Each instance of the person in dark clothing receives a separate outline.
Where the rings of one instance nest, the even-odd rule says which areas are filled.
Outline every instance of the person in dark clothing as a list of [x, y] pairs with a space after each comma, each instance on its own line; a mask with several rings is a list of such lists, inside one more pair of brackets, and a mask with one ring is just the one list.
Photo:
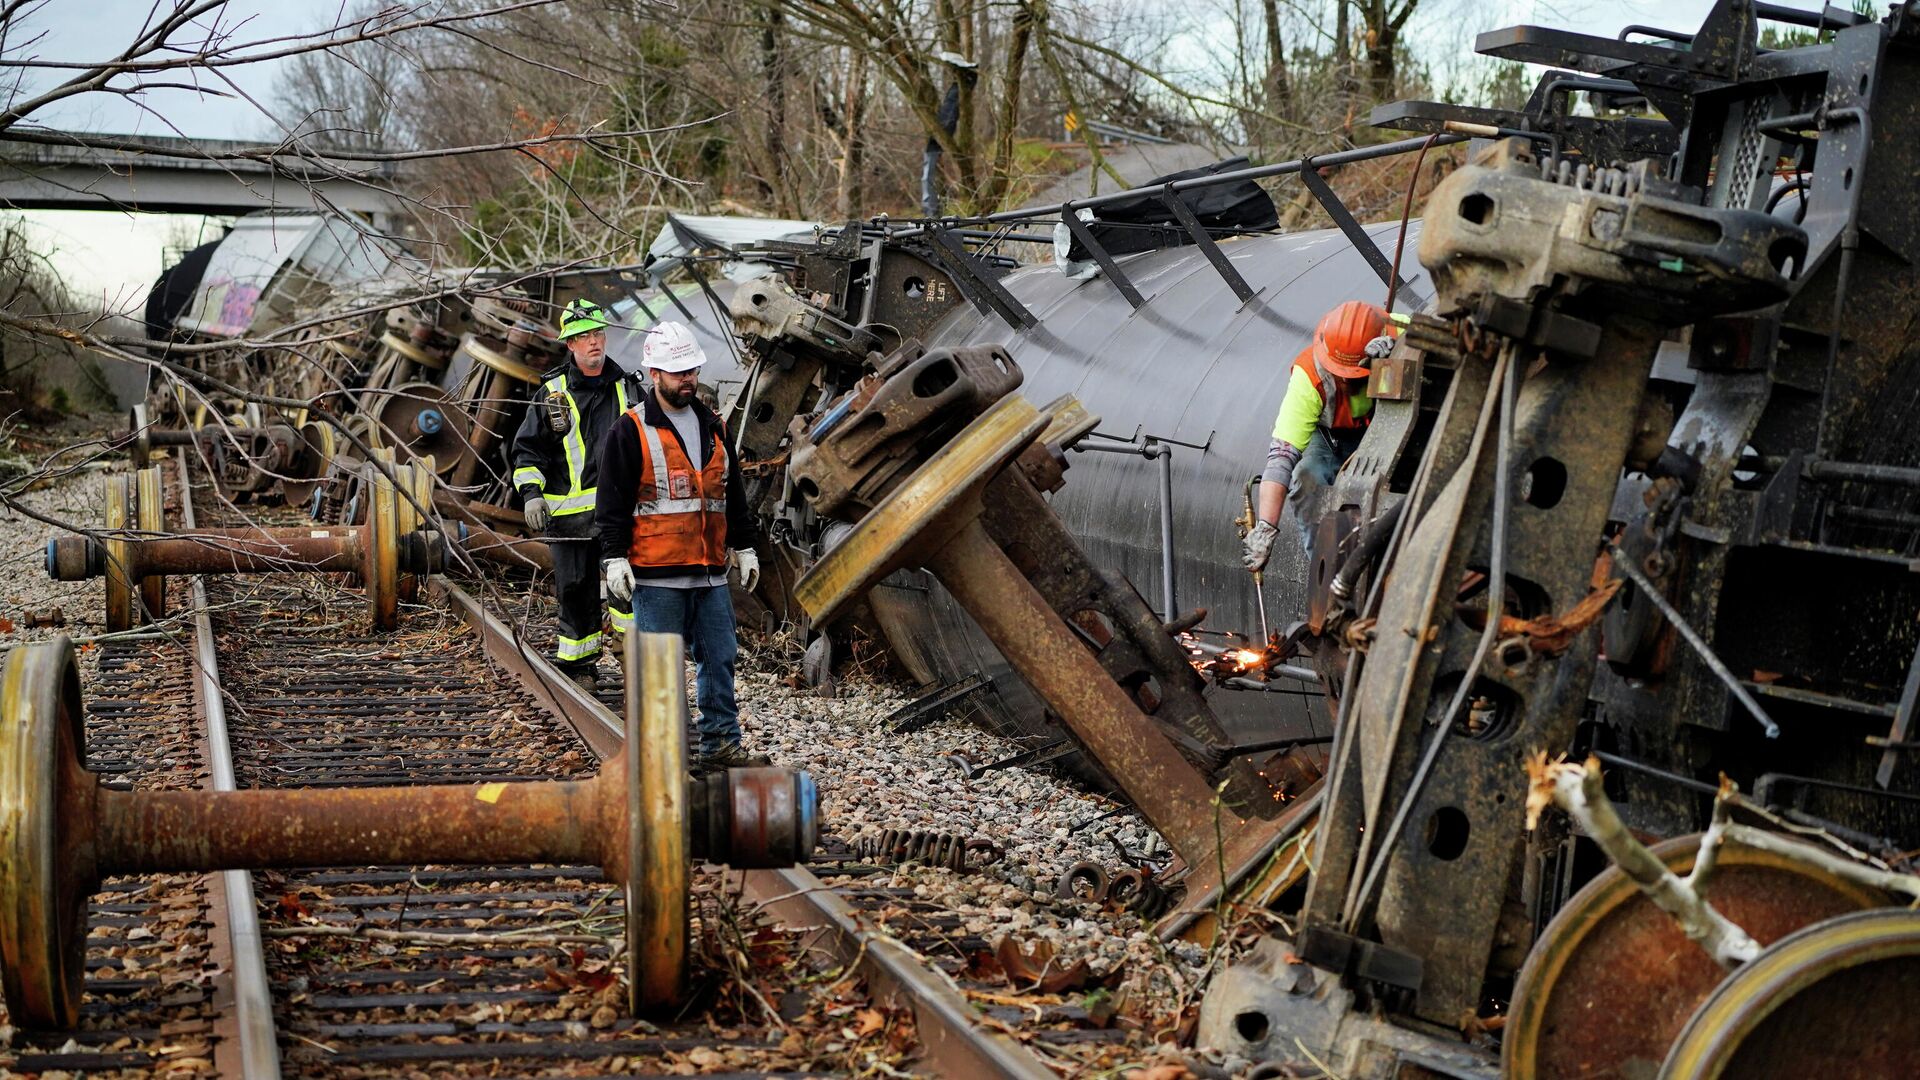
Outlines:
[[[532, 535], [546, 535], [552, 553], [558, 614], [556, 662], [564, 674], [591, 693], [597, 687], [596, 666], [602, 647], [602, 610], [593, 519], [598, 482], [598, 450], [608, 431], [645, 394], [637, 378], [608, 363], [605, 353], [607, 314], [592, 301], [576, 300], [563, 312], [560, 335], [572, 355], [566, 364], [547, 373], [515, 434], [512, 448], [513, 482], [523, 497], [526, 522]], [[613, 617], [616, 630], [632, 616], [615, 603]]]
[[[963, 80], [971, 87], [978, 79], [977, 65], [953, 52], [940, 52], [935, 58], [952, 68], [953, 76], [937, 109], [936, 118], [941, 128], [950, 136], [956, 132], [959, 118], [960, 85]], [[925, 216], [931, 218], [940, 216], [942, 209], [938, 191], [938, 166], [944, 150], [937, 138], [929, 137], [923, 155], [923, 168], [921, 182], [922, 209]]]
[[743, 481], [721, 419], [696, 396], [704, 353], [686, 325], [668, 321], [649, 331], [643, 354], [652, 389], [607, 435], [598, 462], [600, 489], [595, 514], [603, 572], [612, 596], [630, 600], [634, 630], [681, 635], [696, 666], [699, 743], [697, 769], [728, 768], [756, 761], [743, 750], [733, 681], [737, 646], [733, 606], [727, 579], [729, 563], [738, 572], [742, 587], [751, 593], [758, 581], [757, 524], [747, 504]]

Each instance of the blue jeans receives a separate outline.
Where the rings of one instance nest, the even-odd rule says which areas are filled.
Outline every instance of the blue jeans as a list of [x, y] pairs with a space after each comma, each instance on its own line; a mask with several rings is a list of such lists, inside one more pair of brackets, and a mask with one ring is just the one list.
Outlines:
[[741, 741], [734, 682], [737, 646], [734, 612], [729, 589], [724, 586], [685, 589], [636, 584], [632, 599], [634, 626], [637, 631], [678, 634], [696, 665], [699, 745], [696, 752], [710, 753]]
[[1295, 477], [1310, 476], [1322, 486], [1332, 486], [1339, 469], [1355, 451], [1365, 429], [1333, 433], [1330, 438], [1328, 429], [1316, 427], [1295, 468]]

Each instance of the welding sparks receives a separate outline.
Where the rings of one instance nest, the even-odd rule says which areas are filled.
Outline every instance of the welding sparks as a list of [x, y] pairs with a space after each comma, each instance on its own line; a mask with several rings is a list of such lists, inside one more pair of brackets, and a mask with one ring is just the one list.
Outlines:
[[1281, 658], [1272, 648], [1261, 650], [1231, 647], [1206, 643], [1191, 634], [1183, 633], [1176, 636], [1187, 655], [1190, 665], [1199, 673], [1218, 679], [1224, 679], [1247, 674], [1260, 674], [1268, 665]]

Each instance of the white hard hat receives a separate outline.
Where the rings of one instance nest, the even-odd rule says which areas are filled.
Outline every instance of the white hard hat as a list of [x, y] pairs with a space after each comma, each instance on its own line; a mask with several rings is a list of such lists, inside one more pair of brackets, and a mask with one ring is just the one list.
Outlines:
[[699, 368], [705, 364], [706, 356], [690, 329], [676, 320], [661, 323], [647, 331], [643, 352], [644, 367], [670, 373], [681, 373]]
[[934, 58], [956, 68], [971, 69], [977, 68], [977, 64], [958, 53], [950, 51], [940, 51]]

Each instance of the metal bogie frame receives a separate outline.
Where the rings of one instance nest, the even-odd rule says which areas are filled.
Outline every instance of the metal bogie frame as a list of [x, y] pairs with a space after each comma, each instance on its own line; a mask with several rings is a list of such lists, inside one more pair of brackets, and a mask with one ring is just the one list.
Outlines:
[[[1514, 1002], [1503, 1035], [1506, 1074], [1740, 1075], [1784, 1052], [1754, 1016], [1792, 1016], [1838, 1030], [1843, 986], [1888, 986], [1841, 956], [1908, 957], [1920, 930], [1885, 913], [1843, 914], [1888, 903], [1886, 895], [1812, 881], [1820, 854], [1767, 863], [1768, 883], [1752, 888], [1756, 854], [1729, 845], [1725, 904], [1764, 943], [1805, 926], [1754, 963], [1769, 975], [1728, 978], [1702, 954], [1670, 960], [1680, 929], [1615, 870], [1569, 899], [1594, 862], [1587, 840], [1522, 832], [1520, 755], [1613, 750], [1628, 824], [1653, 836], [1684, 836], [1707, 825], [1698, 792], [1723, 771], [1804, 828], [1888, 854], [1911, 849], [1916, 829], [1912, 721], [1920, 668], [1910, 523], [1916, 429], [1894, 414], [1920, 384], [1920, 358], [1902, 328], [1920, 314], [1910, 97], [1920, 80], [1913, 4], [1882, 21], [1720, 0], [1697, 35], [1655, 31], [1656, 44], [1525, 27], [1481, 35], [1481, 52], [1558, 66], [1520, 114], [1404, 102], [1375, 112], [1390, 127], [1519, 137], [1483, 148], [1431, 194], [1419, 248], [1439, 296], [1387, 363], [1398, 387], [1337, 482], [1315, 541], [1341, 572], [1371, 522], [1390, 523], [1350, 598], [1314, 595], [1315, 630], [1363, 634], [1336, 641], [1339, 718], [1314, 874], [1289, 950], [1313, 975], [1256, 963], [1202, 1007], [1201, 1040], [1254, 1061], [1315, 1030], [1315, 1063], [1367, 1076], [1356, 1000], [1410, 1023], [1471, 1032], [1491, 1002]], [[1557, 105], [1569, 92], [1645, 97], [1664, 119], [1568, 117]], [[1755, 44], [1758, 19], [1781, 19], [1832, 33], [1813, 47], [1767, 52]], [[1903, 1076], [1913, 1068], [1910, 1038], [1863, 1044], [1862, 1075]], [[1326, 1007], [1297, 1005], [1318, 978], [1359, 996]], [[1543, 646], [1526, 629], [1584, 612], [1576, 630]], [[1826, 980], [1824, 997], [1769, 996], [1798, 977]], [[1867, 739], [1853, 733], [1863, 717], [1891, 727]], [[1680, 365], [1656, 358], [1683, 331]], [[1830, 622], [1857, 651], [1822, 644]], [[1621, 903], [1641, 914], [1596, 926]]]
[[[945, 442], [928, 448], [911, 473], [895, 472], [891, 488], [864, 515], [847, 500], [829, 497], [838, 514], [858, 520], [796, 583], [793, 595], [816, 623], [828, 623], [896, 569], [924, 566], [943, 584], [1020, 674], [1060, 716], [1066, 728], [1188, 866], [1183, 904], [1163, 922], [1164, 933], [1177, 932], [1226, 888], [1255, 872], [1308, 813], [1309, 799], [1284, 807], [1246, 761], [1224, 759], [1226, 737], [1200, 698], [1198, 680], [1156, 616], [1131, 590], [1115, 586], [1093, 569], [1038, 492], [1058, 477], [1059, 445], [1036, 441], [1046, 432], [1064, 440], [1084, 434], [1094, 421], [1069, 397], [1042, 409], [1009, 392]], [[914, 382], [917, 369], [908, 365], [872, 396], [884, 401], [894, 381]], [[829, 461], [814, 443], [802, 442], [795, 459]], [[836, 492], [853, 485], [821, 481], [814, 487]], [[1053, 553], [1044, 565], [1030, 565], [1035, 550]], [[1216, 798], [1214, 774], [1224, 777], [1225, 794]]]

